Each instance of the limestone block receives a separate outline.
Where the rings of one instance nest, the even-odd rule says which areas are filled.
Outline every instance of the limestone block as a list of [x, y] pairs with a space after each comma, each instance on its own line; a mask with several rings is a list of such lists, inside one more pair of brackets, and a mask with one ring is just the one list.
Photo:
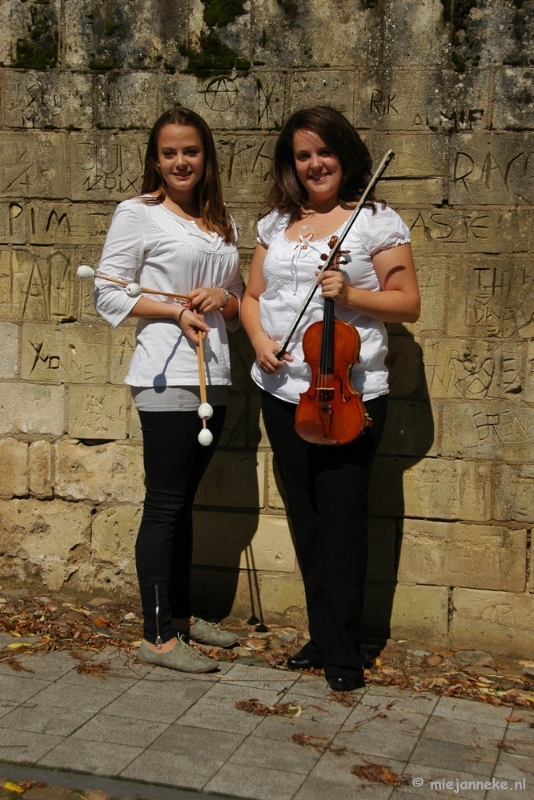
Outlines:
[[231, 77], [227, 76], [214, 76], [203, 80], [191, 75], [168, 75], [164, 78], [163, 91], [163, 104], [166, 109], [179, 105], [190, 108], [200, 114], [213, 129], [280, 128], [283, 122], [285, 79], [284, 73], [263, 72], [251, 75]]
[[50, 589], [59, 590], [63, 583], [76, 568], [76, 548], [84, 548], [87, 541], [91, 517], [91, 507], [80, 503], [67, 503], [57, 500], [45, 503], [33, 500], [14, 500], [2, 503], [0, 517], [1, 521], [0, 534], [2, 541], [2, 552], [11, 559], [19, 559], [38, 568], [44, 582]]
[[92, 557], [100, 561], [109, 562], [119, 568], [121, 572], [135, 574], [135, 542], [141, 519], [142, 509], [136, 505], [121, 505], [102, 509], [94, 516], [92, 524], [91, 549]]
[[514, 407], [501, 402], [487, 403], [451, 403], [443, 404], [443, 419], [442, 454], [456, 458], [476, 458], [502, 460], [513, 462], [534, 461], [534, 408]]
[[413, 248], [416, 254], [425, 253], [455, 254], [469, 252], [478, 253], [482, 252], [493, 253], [514, 252], [526, 249], [528, 228], [519, 222], [517, 209], [497, 208], [471, 208], [463, 206], [452, 208], [429, 209], [413, 208], [396, 208], [410, 229]]
[[89, 68], [107, 70], [130, 67], [134, 69], [159, 67], [162, 63], [171, 68], [185, 66], [185, 58], [179, 54], [180, 46], [186, 43], [190, 11], [185, 0], [175, 0], [171, 3], [163, 3], [159, 0], [132, 0], [123, 6], [119, 6], [112, 0], [79, 0], [64, 5], [66, 66], [73, 69], [85, 69]]
[[251, 204], [243, 206], [228, 204], [229, 209], [233, 217], [237, 227], [239, 247], [254, 249], [257, 243], [257, 221], [264, 209], [259, 205], [255, 207]]
[[395, 520], [377, 517], [368, 517], [368, 543], [369, 549], [367, 571], [367, 580], [371, 582], [386, 583], [394, 583], [396, 579], [397, 551], [396, 537], [397, 537]]
[[494, 129], [521, 130], [534, 129], [534, 110], [532, 100], [534, 85], [532, 71], [523, 67], [504, 67], [495, 69], [495, 96], [493, 114], [493, 125]]
[[306, 603], [302, 579], [294, 575], [284, 575], [262, 574], [260, 578], [260, 593], [262, 608], [267, 619], [271, 619], [273, 615], [281, 615], [285, 618], [294, 617], [297, 610], [301, 610], [302, 620], [306, 625], [305, 613]]
[[137, 128], [150, 129], [158, 117], [157, 74], [145, 72], [129, 72], [123, 73], [99, 76], [97, 83], [97, 100], [95, 110], [95, 118], [96, 126], [100, 128]]
[[525, 133], [468, 133], [456, 134], [451, 137], [451, 176], [449, 190], [449, 202], [453, 204], [469, 204], [532, 205], [534, 201], [534, 187], [532, 179], [532, 166], [529, 160], [529, 156], [534, 140], [533, 134]]
[[534, 402], [534, 341], [528, 342], [527, 359], [526, 382], [525, 391], [525, 400], [528, 402]]
[[402, 583], [413, 583], [521, 592], [525, 590], [526, 562], [526, 530], [513, 530], [503, 527], [405, 519], [398, 577]]
[[513, 657], [533, 658], [534, 654], [534, 596], [500, 591], [481, 591], [460, 588], [454, 590], [453, 596], [454, 610], [450, 629], [451, 647], [460, 649], [469, 648], [478, 648], [485, 651], [494, 651]]
[[133, 132], [112, 134], [108, 132], [97, 133], [93, 132], [87, 134], [77, 133], [71, 135], [72, 199], [88, 202], [109, 201], [120, 201], [140, 193], [146, 144], [148, 137], [148, 133], [137, 133]]
[[[411, 68], [401, 68], [386, 69], [382, 66], [361, 72], [356, 122], [357, 127], [387, 130], [450, 132], [460, 130], [470, 130], [488, 126], [488, 73], [476, 70], [472, 71], [459, 82], [457, 73], [447, 70], [423, 70]], [[414, 60], [410, 59], [404, 62], [409, 65]]]
[[266, 430], [261, 409], [261, 397], [258, 391], [250, 396], [250, 404], [249, 441], [250, 445], [254, 447], [265, 448], [271, 447]]
[[193, 567], [191, 575], [191, 592], [193, 613], [204, 618], [214, 617], [221, 619], [230, 615], [246, 620], [254, 614], [258, 613], [257, 593], [251, 594], [253, 590], [247, 573], [234, 570], [211, 569], [200, 567]]
[[18, 326], [10, 323], [2, 322], [0, 325], [0, 339], [1, 343], [0, 352], [0, 378], [13, 378], [17, 376], [18, 372], [18, 338], [19, 330]]
[[0, 243], [7, 244], [24, 244], [26, 240], [26, 220], [25, 205], [15, 200], [10, 202], [0, 202]]
[[436, 439], [440, 409], [436, 404], [432, 404], [429, 399], [411, 400], [390, 397], [385, 425], [378, 451], [382, 454], [412, 456], [437, 455], [438, 451]]
[[127, 425], [127, 390], [122, 388], [107, 386], [83, 386], [71, 385], [69, 389], [69, 411], [68, 432], [70, 436], [78, 438], [101, 439], [126, 439]]
[[[116, 204], [95, 204], [87, 202], [82, 205], [78, 204], [62, 202], [52, 203], [43, 201], [36, 203], [28, 203], [25, 210], [28, 221], [29, 234], [31, 243], [40, 245], [77, 244], [93, 244], [101, 250]], [[94, 264], [96, 268], [96, 262], [89, 262]]]
[[29, 446], [29, 489], [32, 495], [42, 498], [49, 498], [53, 496], [52, 444], [49, 441], [43, 440], [32, 442]]
[[229, 336], [231, 360], [231, 367], [232, 385], [237, 390], [241, 390], [252, 391], [255, 386], [250, 375], [250, 371], [255, 359], [255, 352], [250, 342], [242, 328]]
[[48, 4], [40, 3], [23, 4], [15, 0], [4, 0], [0, 5], [0, 62], [4, 65], [17, 65], [24, 68], [27, 60], [40, 59], [45, 59], [48, 65], [55, 66], [54, 61], [57, 57], [58, 23], [61, 12], [61, 0], [52, 0]]
[[56, 463], [54, 488], [57, 495], [66, 499], [79, 500], [89, 499], [95, 502], [114, 501], [128, 503], [139, 503], [144, 495], [142, 455], [140, 447], [112, 443], [90, 446], [68, 440], [57, 442], [55, 459]]
[[425, 368], [429, 392], [433, 398], [455, 398], [469, 400], [506, 399], [512, 403], [523, 398], [525, 381], [523, 377], [524, 345], [520, 342], [485, 341], [478, 339], [428, 339], [425, 344]]
[[267, 477], [268, 491], [268, 506], [273, 509], [283, 510], [285, 511], [287, 507], [285, 500], [286, 497], [283, 485], [272, 453], [268, 453], [268, 473]]
[[276, 136], [266, 133], [258, 133], [242, 134], [229, 132], [215, 134], [215, 142], [218, 154], [221, 181], [224, 194], [234, 201], [250, 201], [256, 204], [259, 197], [263, 198], [265, 194]]
[[423, 641], [429, 644], [443, 644], [447, 641], [448, 619], [448, 591], [446, 587], [396, 584], [391, 617], [391, 637], [396, 638], [408, 638]]
[[8, 383], [0, 386], [0, 434], [17, 432], [30, 433], [43, 433], [58, 436], [62, 435], [64, 431], [64, 386], [52, 386]]
[[531, 338], [534, 334], [534, 258], [531, 254], [503, 257], [494, 256], [472, 256], [467, 266], [464, 259], [451, 259], [448, 290], [448, 312], [447, 331], [450, 335], [480, 337]]
[[494, 518], [500, 520], [514, 520], [520, 522], [531, 523], [534, 519], [534, 466], [526, 464], [514, 465], [503, 464], [496, 467]]
[[134, 405], [132, 403], [130, 410], [129, 422], [128, 437], [130, 440], [135, 441], [142, 442], [142, 432], [140, 420], [139, 415], [136, 410]]
[[420, 459], [378, 456], [375, 460], [372, 472], [370, 494], [370, 513], [379, 516], [409, 516], [433, 519], [460, 519], [476, 521], [487, 521], [490, 517], [490, 464], [478, 461], [454, 461], [431, 458]]
[[92, 326], [81, 326], [75, 323], [58, 326], [25, 323], [22, 332], [22, 348], [21, 375], [24, 380], [37, 380], [49, 383], [58, 382], [80, 383], [84, 384], [103, 383], [106, 379], [107, 369], [108, 329], [96, 329]]
[[441, 204], [446, 194], [446, 166], [447, 144], [446, 137], [440, 134], [430, 135], [419, 133], [389, 133], [378, 131], [366, 131], [363, 136], [373, 158], [373, 164], [377, 167], [385, 153], [390, 149], [394, 149], [395, 155], [377, 188], [377, 196], [393, 205], [405, 203]]
[[258, 515], [223, 513], [196, 511], [194, 515], [195, 537], [193, 563], [197, 565], [283, 572], [295, 572], [296, 558], [286, 518], [262, 514]]
[[1, 131], [0, 136], [0, 148], [3, 154], [0, 164], [0, 195], [18, 200], [22, 197], [63, 198], [66, 194], [66, 162], [64, 134], [33, 131]]
[[414, 398], [421, 397], [424, 384], [422, 351], [421, 347], [412, 336], [389, 335], [389, 349], [386, 363], [389, 370], [389, 382], [391, 395], [397, 397]]
[[441, 63], [442, 55], [449, 46], [449, 35], [446, 26], [443, 22], [443, 6], [440, 0], [406, 0], [402, 3], [390, 2], [384, 9], [383, 58], [386, 64], [394, 66], [407, 63], [433, 66]]
[[246, 448], [247, 442], [248, 397], [244, 394], [230, 391], [228, 395], [228, 402], [224, 428], [219, 442], [219, 446], [224, 447], [229, 447]]
[[420, 254], [415, 251], [417, 277], [421, 298], [421, 315], [417, 323], [406, 323], [402, 326], [388, 325], [388, 330], [395, 332], [399, 327], [402, 333], [406, 330], [416, 336], [436, 331], [442, 332], [445, 324], [446, 286], [448, 267], [446, 259], [425, 254]]
[[264, 504], [264, 490], [265, 454], [228, 451], [216, 451], [204, 475], [196, 495], [195, 502], [198, 505], [245, 508], [262, 508]]
[[28, 493], [28, 445], [13, 438], [0, 439], [0, 496], [5, 497], [22, 496]]
[[60, 248], [14, 247], [5, 246], [0, 248], [0, 313], [3, 319], [20, 320], [27, 319], [33, 322], [39, 320], [64, 322], [76, 319], [77, 305], [74, 276], [76, 265], [76, 253], [67, 245]]
[[136, 332], [134, 327], [124, 326], [122, 325], [118, 328], [111, 330], [110, 372], [110, 379], [112, 384], [123, 384], [128, 371], [131, 358], [135, 347], [136, 339]]
[[76, 73], [62, 72], [14, 71], [8, 70], [5, 74], [5, 89], [6, 95], [5, 112], [5, 126], [17, 128], [62, 128], [89, 129], [92, 124], [92, 76]]
[[331, 105], [346, 116], [349, 121], [353, 123], [354, 115], [353, 108], [356, 83], [356, 77], [353, 70], [342, 70], [320, 69], [311, 71], [298, 71], [293, 74], [290, 84], [290, 96], [291, 112], [296, 111], [302, 108], [318, 105]]

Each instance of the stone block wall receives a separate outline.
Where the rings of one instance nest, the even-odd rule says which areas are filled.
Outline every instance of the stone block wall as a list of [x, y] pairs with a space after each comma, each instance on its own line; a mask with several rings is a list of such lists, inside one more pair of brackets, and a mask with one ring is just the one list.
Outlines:
[[[534, 512], [534, 210], [533, 0], [246, 0], [3, 0], [0, 13], [0, 577], [41, 582], [52, 590], [136, 593], [133, 549], [143, 491], [139, 425], [123, 380], [134, 342], [134, 324], [112, 331], [93, 311], [91, 287], [75, 278], [79, 263], [96, 264], [114, 207], [139, 191], [147, 132], [158, 114], [177, 103], [199, 111], [214, 129], [225, 196], [238, 225], [245, 281], [277, 130], [294, 108], [327, 103], [341, 110], [362, 133], [376, 163], [390, 146], [396, 155], [377, 193], [399, 211], [411, 229], [423, 301], [422, 318], [414, 325], [390, 325], [391, 402], [387, 426], [373, 475], [366, 630], [461, 647], [480, 647], [533, 657], [534, 582], [530, 551]], [[233, 386], [223, 441], [197, 496], [194, 592], [198, 609], [305, 624], [303, 592], [283, 502], [249, 370], [253, 354], [242, 331], [232, 336]]]

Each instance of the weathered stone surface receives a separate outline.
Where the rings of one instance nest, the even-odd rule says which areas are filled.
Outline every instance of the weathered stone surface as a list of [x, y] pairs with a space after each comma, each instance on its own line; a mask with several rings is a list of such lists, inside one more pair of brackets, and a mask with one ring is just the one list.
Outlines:
[[253, 575], [244, 571], [234, 570], [212, 569], [201, 567], [193, 567], [191, 577], [191, 592], [193, 613], [205, 618], [215, 617], [221, 619], [231, 614], [246, 619], [259, 613], [256, 590], [252, 589], [250, 579]]
[[53, 496], [53, 477], [52, 454], [52, 446], [49, 441], [44, 440], [32, 442], [29, 446], [29, 489], [32, 495], [45, 499]]
[[97, 88], [97, 100], [95, 110], [95, 123], [98, 128], [134, 128], [150, 129], [158, 116], [157, 75], [153, 73], [139, 72], [130, 72], [126, 73], [106, 75], [98, 77]]
[[331, 105], [341, 112], [352, 122], [354, 115], [353, 111], [356, 76], [354, 70], [314, 70], [303, 72], [294, 72], [290, 82], [290, 103], [291, 111], [296, 111], [302, 108], [318, 105]]
[[195, 540], [193, 558], [193, 563], [198, 565], [285, 572], [294, 572], [296, 560], [286, 518], [268, 515], [232, 514], [196, 511], [194, 515], [195, 527]]
[[60, 436], [64, 431], [64, 386], [52, 386], [8, 383], [0, 386], [0, 434], [17, 432], [28, 433], [42, 433]]
[[21, 375], [23, 379], [43, 381], [48, 383], [63, 382], [88, 384], [105, 382], [107, 373], [108, 330], [104, 329], [96, 329], [92, 326], [82, 326], [75, 324], [56, 326], [26, 323], [22, 329], [22, 360]]
[[18, 371], [18, 339], [19, 329], [17, 325], [6, 323], [0, 323], [0, 340], [2, 344], [0, 348], [0, 378], [16, 378]]
[[514, 252], [526, 249], [527, 243], [528, 226], [521, 224], [517, 209], [503, 208], [475, 208], [463, 206], [451, 208], [396, 208], [410, 229], [412, 244], [417, 254], [431, 252], [443, 255], [469, 252], [478, 253], [484, 252], [493, 253]]
[[495, 70], [495, 100], [493, 114], [493, 124], [496, 129], [521, 130], [534, 129], [534, 116], [533, 99], [534, 87], [532, 70], [524, 67], [506, 67]]
[[447, 296], [446, 290], [447, 272], [447, 259], [420, 254], [415, 250], [416, 270], [421, 298], [421, 315], [417, 323], [407, 323], [403, 325], [388, 325], [388, 329], [392, 332], [403, 332], [407, 330], [415, 336], [433, 332], [442, 332], [445, 325], [445, 308]]
[[512, 520], [520, 522], [531, 523], [534, 519], [534, 467], [528, 464], [516, 465], [500, 464], [496, 470], [494, 513], [494, 518], [500, 520]]
[[247, 248], [252, 250], [256, 247], [257, 241], [257, 221], [264, 210], [259, 204], [255, 207], [250, 204], [244, 206], [232, 205], [228, 204], [229, 209], [233, 217], [237, 227], [238, 235], [238, 239], [240, 250]]
[[76, 500], [90, 499], [95, 502], [114, 501], [129, 503], [139, 503], [144, 495], [142, 457], [141, 448], [137, 446], [122, 445], [113, 443], [90, 446], [67, 440], [63, 440], [57, 443], [55, 456], [56, 466], [54, 486], [56, 495], [65, 499]]
[[28, 203], [23, 210], [24, 219], [31, 243], [41, 245], [78, 244], [93, 244], [101, 249], [116, 205], [112, 204], [97, 204], [87, 203], [82, 205], [73, 203], [61, 202], [54, 203], [43, 201], [35, 203]]
[[454, 611], [451, 626], [451, 646], [458, 649], [475, 647], [488, 651], [495, 651], [511, 656], [534, 657], [534, 596], [493, 591], [480, 591], [460, 588], [453, 591]]
[[243, 134], [232, 132], [222, 134], [216, 133], [214, 138], [218, 154], [221, 181], [224, 194], [231, 197], [236, 201], [251, 201], [256, 204], [259, 198], [264, 198], [266, 190], [266, 184], [271, 164], [276, 137], [268, 133], [257, 133]]
[[242, 328], [229, 336], [231, 360], [231, 375], [233, 388], [237, 390], [243, 390], [250, 392], [256, 387], [250, 375], [250, 371], [255, 358], [255, 353], [250, 342]]
[[370, 494], [370, 512], [378, 516], [409, 516], [436, 519], [460, 519], [476, 521], [487, 521], [490, 517], [490, 465], [479, 461], [459, 461], [425, 458], [420, 460], [379, 456], [375, 460], [372, 472]]
[[73, 134], [71, 138], [72, 199], [88, 202], [103, 201], [120, 201], [140, 193], [146, 144], [148, 137], [148, 133], [100, 133], [93, 132], [85, 134]]
[[512, 530], [503, 527], [413, 520], [405, 520], [398, 575], [401, 583], [414, 583], [521, 592], [525, 590], [526, 561], [526, 530]]
[[196, 505], [204, 505], [226, 507], [259, 508], [264, 507], [265, 454], [261, 453], [256, 454], [244, 452], [219, 451], [214, 454], [199, 487], [195, 500]]
[[534, 201], [533, 168], [528, 155], [532, 148], [534, 139], [532, 134], [524, 133], [465, 133], [454, 135], [451, 139], [451, 175], [449, 191], [449, 202], [456, 204], [466, 204], [531, 205]]
[[26, 240], [26, 227], [25, 223], [26, 219], [25, 208], [25, 204], [15, 201], [9, 202], [0, 202], [0, 243], [5, 244], [24, 244]]
[[400, 399], [393, 396], [389, 398], [386, 421], [379, 447], [379, 452], [383, 454], [413, 456], [438, 455], [437, 443], [438, 417], [440, 410], [436, 404], [432, 404], [429, 399], [415, 400]]
[[39, 568], [45, 584], [51, 589], [59, 590], [64, 582], [77, 568], [77, 549], [84, 549], [87, 543], [91, 516], [91, 507], [80, 503], [67, 503], [57, 500], [45, 503], [35, 500], [14, 500], [1, 503], [0, 524], [0, 536], [2, 540], [2, 551], [12, 559], [22, 559]]
[[5, 106], [5, 126], [17, 128], [55, 128], [88, 129], [92, 123], [92, 80], [90, 76], [78, 73], [58, 72], [39, 72], [32, 70], [27, 72], [13, 71], [6, 71], [5, 78], [6, 101]]
[[71, 437], [94, 439], [125, 439], [127, 431], [128, 394], [126, 388], [71, 385], [69, 389], [69, 411], [68, 432]]
[[[396, 638], [405, 638], [409, 636], [431, 644], [443, 644], [447, 641], [448, 618], [448, 591], [446, 587], [436, 586], [416, 586], [397, 584], [395, 591], [391, 612], [391, 637]], [[372, 601], [372, 593], [369, 593], [369, 601]]]
[[230, 391], [228, 397], [228, 402], [224, 428], [219, 442], [219, 446], [224, 447], [246, 448], [248, 439], [247, 437], [248, 401], [246, 394]]
[[421, 397], [421, 392], [424, 386], [422, 378], [423, 362], [421, 345], [411, 336], [407, 335], [389, 335], [389, 350], [386, 362], [389, 372], [389, 378], [390, 394], [396, 397], [415, 398]]
[[486, 341], [478, 339], [428, 339], [425, 344], [425, 367], [429, 393], [434, 398], [455, 398], [467, 400], [504, 399], [512, 402], [521, 400], [524, 396], [525, 381], [523, 376], [524, 346], [521, 342]]
[[396, 520], [378, 517], [369, 517], [368, 522], [368, 542], [369, 550], [368, 554], [367, 581], [381, 583], [394, 583], [396, 579], [397, 549], [397, 539]]
[[468, 266], [463, 259], [451, 259], [448, 289], [448, 312], [447, 332], [451, 335], [481, 337], [512, 337], [531, 338], [534, 333], [534, 259], [530, 254], [507, 257], [488, 256], [471, 256]]
[[110, 371], [110, 382], [113, 384], [123, 384], [128, 371], [130, 362], [135, 346], [136, 340], [135, 327], [122, 325], [118, 328], [111, 330]]
[[443, 434], [441, 451], [443, 455], [458, 458], [504, 459], [513, 462], [534, 461], [534, 408], [511, 407], [507, 404], [496, 402], [492, 404], [447, 403], [443, 404]]
[[11, 0], [7, 0], [0, 4], [0, 62], [4, 65], [10, 65], [24, 68], [29, 66], [28, 61], [38, 61], [43, 62], [43, 66], [55, 66], [58, 56], [57, 48], [58, 32], [58, 22], [60, 18], [61, 8], [61, 0], [52, 0], [47, 4], [33, 3], [29, 5]]
[[0, 441], [0, 496], [5, 497], [22, 496], [26, 494], [28, 490], [28, 445], [13, 438], [7, 438]]
[[262, 608], [267, 615], [267, 619], [272, 619], [274, 615], [281, 615], [285, 619], [293, 617], [298, 614], [300, 627], [306, 626], [306, 620], [304, 587], [301, 578], [293, 575], [277, 575], [266, 573], [261, 576], [260, 593]]
[[113, 507], [104, 508], [95, 515], [92, 522], [91, 552], [94, 559], [113, 564], [122, 573], [135, 573], [135, 542], [141, 519], [142, 509], [137, 505], [121, 505]]
[[18, 200], [22, 197], [32, 197], [61, 198], [66, 196], [66, 162], [64, 134], [37, 132], [16, 132], [0, 131], [0, 149], [3, 154], [0, 164], [0, 195]]
[[534, 342], [530, 341], [528, 345], [527, 358], [526, 382], [525, 391], [525, 400], [528, 402], [534, 402]]
[[271, 452], [268, 457], [268, 474], [267, 478], [268, 490], [268, 498], [267, 505], [273, 509], [284, 510], [287, 508], [283, 498], [285, 495], [283, 487], [273, 454]]

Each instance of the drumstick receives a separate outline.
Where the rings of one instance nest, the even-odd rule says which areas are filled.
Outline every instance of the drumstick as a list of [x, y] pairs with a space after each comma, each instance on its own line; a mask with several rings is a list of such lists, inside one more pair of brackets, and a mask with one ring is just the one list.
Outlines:
[[141, 286], [134, 282], [130, 282], [117, 278], [105, 275], [100, 273], [96, 273], [89, 265], [81, 265], [77, 271], [77, 276], [83, 279], [98, 278], [119, 284], [125, 287], [126, 295], [133, 297], [137, 297], [142, 293], [156, 294], [169, 297], [180, 300], [184, 302], [189, 302], [190, 298], [184, 295]]

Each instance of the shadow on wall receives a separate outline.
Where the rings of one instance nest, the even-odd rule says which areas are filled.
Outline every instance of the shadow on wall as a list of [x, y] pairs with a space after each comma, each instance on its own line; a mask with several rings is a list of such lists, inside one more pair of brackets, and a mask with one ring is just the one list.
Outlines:
[[[375, 645], [382, 648], [390, 635], [393, 606], [404, 528], [405, 502], [403, 487], [403, 475], [429, 453], [434, 440], [434, 424], [426, 380], [421, 347], [405, 326], [388, 324], [390, 347], [387, 363], [390, 371], [390, 399], [385, 429], [372, 471], [369, 504], [369, 556], [366, 595], [362, 625], [363, 638], [367, 645]], [[402, 609], [398, 611], [396, 625], [402, 627]], [[413, 629], [412, 619], [409, 627]]]

